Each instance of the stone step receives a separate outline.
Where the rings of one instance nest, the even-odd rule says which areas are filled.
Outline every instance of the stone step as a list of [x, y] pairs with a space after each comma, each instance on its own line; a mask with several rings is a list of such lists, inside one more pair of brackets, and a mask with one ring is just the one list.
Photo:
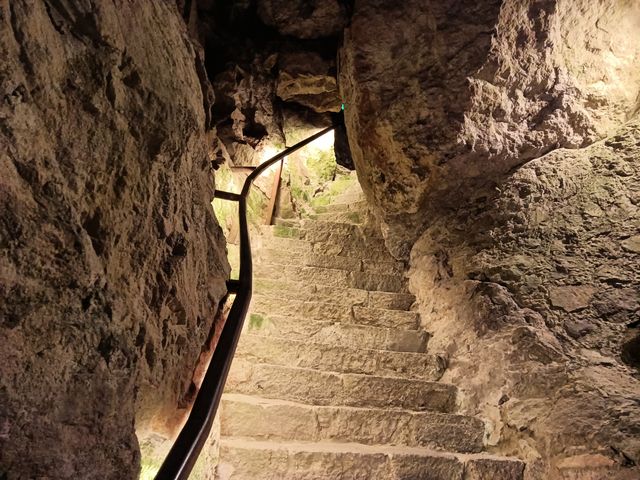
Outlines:
[[278, 316], [294, 316], [314, 321], [325, 321], [329, 318], [333, 323], [356, 324], [367, 325], [386, 328], [393, 328], [409, 330], [418, 330], [420, 320], [417, 312], [403, 311], [357, 306], [350, 307], [328, 302], [294, 300], [254, 294], [251, 302], [250, 311], [267, 317], [271, 314]]
[[221, 408], [221, 435], [231, 437], [248, 437], [259, 440], [320, 442], [325, 441], [352, 442], [370, 445], [389, 444], [416, 447], [426, 447], [466, 453], [480, 452], [483, 448], [484, 426], [483, 422], [473, 417], [450, 414], [429, 412], [393, 411], [372, 408], [316, 406], [278, 400], [230, 394], [223, 397]]
[[397, 293], [408, 293], [405, 279], [396, 275], [389, 275], [366, 272], [351, 272], [338, 269], [289, 265], [278, 265], [261, 263], [254, 266], [254, 274], [256, 278], [261, 278], [309, 283], [342, 288], [354, 288], [372, 291], [381, 291]]
[[259, 258], [261, 249], [271, 249], [283, 252], [291, 253], [297, 255], [309, 254], [313, 252], [313, 244], [309, 242], [295, 238], [290, 238], [275, 236], [268, 236], [262, 240], [259, 236], [256, 240], [261, 240], [262, 245], [258, 244], [253, 246], [253, 238], [252, 241], [252, 246], [257, 252], [256, 258]]
[[262, 295], [304, 301], [315, 301], [330, 302], [345, 306], [361, 306], [399, 310], [408, 310], [415, 301], [415, 296], [411, 294], [373, 291], [350, 288], [337, 288], [307, 283], [293, 282], [269, 279], [258, 279], [254, 280], [254, 291]]
[[383, 328], [364, 325], [335, 323], [329, 318], [323, 321], [313, 321], [299, 317], [269, 316], [251, 313], [248, 320], [245, 324], [245, 331], [254, 334], [274, 336], [287, 338], [292, 340], [303, 341], [339, 346], [345, 348], [387, 350], [391, 351], [404, 352], [425, 353], [429, 337], [424, 330], [406, 330]]
[[417, 411], [434, 411], [449, 413], [455, 408], [457, 390], [455, 386], [443, 383], [404, 379], [399, 377], [386, 377], [323, 371], [296, 367], [253, 363], [238, 357], [233, 362], [226, 387], [226, 392], [299, 402], [321, 406], [351, 406], [393, 409], [405, 409]]
[[268, 226], [264, 226], [262, 230], [265, 234], [275, 237], [292, 238], [303, 240], [314, 243], [318, 242], [360, 245], [364, 243], [368, 245], [375, 245], [384, 247], [384, 242], [380, 231], [375, 228], [341, 221], [334, 221], [328, 217], [324, 219], [290, 219], [279, 221], [274, 225]]
[[264, 227], [263, 231], [266, 231], [264, 240], [262, 242], [267, 248], [271, 248], [283, 252], [289, 252], [297, 254], [302, 254], [311, 252], [322, 255], [342, 256], [361, 259], [371, 262], [395, 262], [396, 260], [390, 255], [381, 239], [369, 239], [365, 245], [361, 244], [356, 241], [341, 242], [337, 243], [317, 241], [313, 242], [294, 237], [275, 236], [264, 229], [269, 227]]
[[366, 211], [360, 211], [355, 210], [351, 211], [330, 211], [319, 213], [312, 213], [307, 215], [309, 219], [320, 221], [338, 222], [357, 225], [361, 225], [365, 223], [367, 216]]
[[314, 211], [317, 213], [325, 213], [346, 212], [350, 211], [365, 212], [367, 211], [367, 206], [366, 201], [362, 200], [355, 196], [352, 201], [342, 202], [319, 206], [314, 206]]
[[437, 381], [442, 377], [447, 365], [446, 359], [441, 355], [368, 349], [352, 349], [334, 345], [313, 343], [307, 340], [301, 341], [272, 336], [264, 336], [244, 333], [239, 342], [235, 358], [242, 358], [252, 362], [339, 372], [369, 375], [389, 376], [430, 381]]
[[256, 263], [264, 263], [278, 265], [312, 266], [344, 270], [356, 272], [360, 271], [365, 272], [383, 274], [391, 274], [400, 276], [404, 275], [405, 267], [404, 263], [390, 259], [386, 261], [376, 261], [360, 258], [341, 255], [328, 255], [319, 253], [298, 251], [284, 250], [272, 248], [265, 248], [260, 250], [256, 256]]
[[524, 464], [518, 460], [481, 454], [469, 455], [454, 455], [418, 447], [372, 446], [353, 443], [321, 442], [314, 443], [258, 441], [248, 439], [223, 437], [220, 442], [220, 463], [215, 477], [219, 480], [316, 480], [323, 479], [362, 480], [523, 480]]

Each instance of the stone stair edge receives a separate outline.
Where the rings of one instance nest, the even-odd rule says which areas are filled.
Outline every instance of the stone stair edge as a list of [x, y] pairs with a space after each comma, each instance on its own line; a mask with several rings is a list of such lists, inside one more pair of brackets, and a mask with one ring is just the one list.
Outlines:
[[524, 463], [521, 459], [514, 457], [497, 455], [485, 452], [473, 453], [463, 453], [444, 451], [426, 447], [415, 447], [391, 445], [369, 445], [352, 442], [339, 442], [325, 441], [319, 442], [256, 440], [249, 437], [233, 437], [221, 436], [220, 441], [221, 445], [230, 446], [236, 445], [236, 448], [242, 448], [242, 445], [251, 446], [257, 450], [284, 450], [314, 453], [353, 453], [366, 455], [377, 454], [392, 455], [403, 455], [431, 456], [452, 459], [457, 459], [465, 463], [472, 461], [485, 460]]
[[[399, 310], [395, 308], [371, 307], [364, 305], [354, 305], [348, 306], [344, 306], [345, 310], [353, 311], [355, 309], [359, 311], [366, 310], [371, 310], [370, 314], [378, 314], [383, 315], [386, 313], [393, 315], [407, 316], [408, 317], [419, 316], [418, 312], [414, 310]], [[300, 304], [301, 306], [308, 305], [318, 305], [322, 307], [330, 308], [332, 306], [341, 306], [338, 303], [321, 300], [301, 300], [293, 298], [291, 299], [282, 300], [283, 305], [292, 304]], [[254, 292], [251, 297], [252, 305], [254, 305], [253, 301], [264, 299], [276, 299], [280, 297]], [[415, 330], [415, 328], [410, 328], [406, 330]], [[262, 313], [267, 314], [264, 312], [253, 312], [256, 313]]]
[[[263, 340], [266, 342], [275, 341], [275, 342], [282, 341], [299, 344], [302, 347], [308, 347], [312, 348], [317, 347], [324, 347], [329, 346], [335, 348], [346, 348], [335, 345], [311, 341], [303, 341], [276, 335], [262, 335], [258, 333], [242, 332], [241, 339], [245, 336]], [[373, 354], [378, 353], [401, 356], [412, 356], [417, 359], [428, 357], [444, 357], [443, 355], [435, 353], [425, 352], [408, 352], [369, 348], [348, 348], [352, 350], [365, 353], [369, 352]]]
[[[365, 329], [376, 329], [376, 331], [393, 332], [400, 331], [414, 333], [420, 333], [424, 332], [429, 339], [432, 335], [421, 327], [415, 329], [402, 329], [389, 327], [385, 327], [354, 322], [352, 323], [337, 322], [329, 320], [323, 322], [315, 320], [303, 319], [299, 319], [299, 321], [320, 325], [335, 325]], [[297, 317], [284, 315], [272, 314], [268, 315], [260, 312], [251, 312], [249, 314], [254, 313], [268, 319], [273, 321], [284, 320], [292, 320]], [[376, 349], [366, 349], [369, 350], [378, 350]], [[318, 342], [310, 342], [314, 344]], [[417, 354], [421, 352], [413, 352]]]
[[[312, 287], [318, 287], [327, 288], [327, 285], [316, 284], [302, 281], [274, 279], [269, 277], [263, 277], [254, 273], [254, 286], [256, 282], [266, 283], [265, 282], [278, 284], [284, 288], [291, 287], [295, 288], [301, 285]], [[416, 298], [414, 294], [407, 292], [389, 292], [377, 290], [370, 290], [354, 287], [347, 287], [351, 290], [357, 290], [361, 292], [365, 292], [377, 294], [380, 293], [387, 295], [401, 296], [406, 297], [413, 297], [414, 302]]]
[[[368, 272], [357, 272], [333, 268], [309, 266], [277, 265], [255, 265], [254, 270], [254, 279], [265, 280], [272, 278], [272, 271], [276, 271], [282, 276], [289, 278], [294, 278], [301, 282], [317, 283], [337, 288], [353, 288], [370, 291], [377, 291], [395, 293], [409, 293], [406, 281], [401, 280], [395, 275], [390, 275]], [[323, 275], [325, 278], [316, 278]]]
[[[433, 381], [418, 379], [410, 379], [402, 377], [389, 375], [377, 375], [354, 373], [347, 373], [343, 372], [303, 367], [279, 365], [266, 362], [253, 362], [247, 359], [242, 359], [244, 362], [262, 366], [279, 368], [303, 372], [315, 372], [323, 374], [327, 374], [345, 377], [351, 377], [363, 379], [368, 379], [385, 380], [424, 384], [426, 386], [433, 386], [437, 385], [452, 388], [456, 391], [458, 391], [458, 387], [454, 384], [438, 381]], [[387, 409], [390, 410], [406, 410], [404, 409]]]
[[470, 419], [480, 421], [476, 417], [455, 413], [424, 410], [412, 410], [408, 408], [398, 408], [364, 407], [345, 405], [315, 405], [289, 400], [283, 399], [262, 397], [254, 395], [235, 393], [225, 393], [221, 396], [223, 401], [229, 401], [259, 406], [289, 406], [313, 410], [325, 410], [338, 409], [346, 411], [361, 412], [379, 412], [381, 413], [390, 411], [396, 413], [405, 413], [408, 415], [423, 417], [460, 418]]
[[341, 373], [378, 374], [406, 378], [414, 378], [432, 381], [440, 380], [446, 368], [447, 360], [445, 355], [432, 353], [385, 350], [380, 348], [339, 345], [332, 343], [311, 342], [274, 335], [263, 335], [246, 332], [242, 335], [235, 357], [243, 361], [251, 359], [257, 362], [266, 362], [278, 365], [291, 365], [314, 368], [324, 364], [324, 370]]
[[[403, 262], [393, 259], [385, 260], [368, 260], [363, 258], [355, 257], [351, 255], [344, 255], [340, 254], [334, 255], [316, 253], [312, 251], [308, 252], [282, 251], [276, 248], [263, 248], [259, 255], [257, 257], [262, 263], [273, 263], [273, 257], [278, 253], [289, 256], [296, 257], [314, 257], [318, 258], [324, 256], [339, 259], [344, 259], [347, 261], [356, 261], [362, 264], [368, 263], [369, 264], [379, 266], [390, 266], [393, 268], [404, 268], [405, 266]], [[302, 242], [306, 240], [298, 240]]]

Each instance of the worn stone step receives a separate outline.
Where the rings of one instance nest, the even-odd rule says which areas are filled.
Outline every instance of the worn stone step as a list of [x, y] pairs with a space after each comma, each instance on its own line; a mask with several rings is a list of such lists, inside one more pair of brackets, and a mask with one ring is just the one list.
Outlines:
[[274, 236], [268, 229], [274, 227], [263, 227], [264, 238], [255, 238], [259, 243], [253, 246], [260, 248], [261, 245], [284, 252], [301, 253], [312, 252], [322, 255], [344, 256], [346, 257], [363, 259], [372, 262], [395, 262], [396, 260], [389, 253], [381, 238], [370, 238], [366, 240], [355, 238], [344, 239], [339, 237], [337, 241], [306, 240], [299, 238], [301, 234], [296, 230], [291, 233], [294, 237], [278, 236]]
[[263, 232], [267, 235], [274, 237], [293, 238], [303, 240], [314, 243], [316, 242], [331, 243], [344, 243], [358, 245], [368, 244], [369, 245], [384, 245], [383, 239], [380, 231], [373, 227], [353, 224], [341, 221], [334, 221], [329, 218], [324, 219], [316, 219], [284, 220], [274, 225], [263, 227]]
[[290, 238], [274, 236], [269, 236], [265, 238], [258, 237], [252, 242], [252, 246], [257, 253], [258, 259], [261, 250], [267, 248], [276, 250], [285, 253], [289, 252], [296, 255], [309, 254], [313, 252], [313, 244], [304, 240], [301, 240], [297, 238]]
[[348, 373], [397, 377], [430, 381], [437, 381], [442, 377], [447, 365], [446, 359], [441, 355], [421, 353], [399, 352], [384, 350], [345, 348], [341, 346], [294, 340], [281, 337], [256, 335], [244, 332], [239, 342], [235, 358], [243, 358], [254, 363], [262, 363]]
[[405, 279], [396, 275], [387, 275], [368, 272], [353, 272], [329, 268], [286, 265], [277, 265], [261, 263], [255, 266], [254, 273], [256, 277], [270, 279], [313, 283], [328, 286], [354, 288], [372, 291], [382, 291], [398, 293], [408, 293]]
[[266, 364], [253, 363], [238, 357], [233, 362], [226, 387], [226, 393], [236, 393], [305, 403], [322, 406], [352, 406], [425, 411], [451, 412], [455, 407], [457, 390], [455, 386], [443, 383], [404, 379], [399, 377], [388, 377], [321, 371], [312, 369]]
[[365, 325], [336, 323], [332, 319], [328, 318], [323, 321], [313, 321], [302, 317], [268, 316], [257, 313], [251, 313], [248, 320], [245, 324], [245, 332], [263, 335], [271, 335], [301, 341], [306, 341], [350, 348], [385, 350], [404, 352], [425, 353], [429, 337], [424, 330], [407, 330], [377, 327]]
[[395, 260], [388, 251], [382, 240], [369, 240], [366, 245], [362, 245], [355, 242], [317, 242], [313, 243], [313, 252], [326, 255], [338, 255], [366, 260], [374, 262], [394, 262]]
[[314, 266], [328, 268], [351, 271], [362, 271], [363, 267], [363, 263], [362, 259], [337, 255], [327, 255], [310, 252], [305, 254], [300, 254], [296, 252], [289, 252], [276, 249], [267, 248], [258, 252], [257, 259], [257, 263], [261, 262], [276, 265]]
[[279, 316], [296, 316], [305, 320], [324, 321], [329, 319], [333, 322], [349, 324], [359, 324], [387, 328], [414, 330], [419, 329], [419, 314], [416, 312], [393, 310], [358, 306], [348, 307], [330, 302], [308, 301], [293, 300], [286, 298], [280, 298], [255, 294], [252, 299], [250, 311], [267, 316], [271, 314]]
[[223, 437], [220, 442], [220, 463], [217, 470], [217, 480], [315, 480], [323, 479], [362, 480], [523, 480], [524, 464], [519, 460], [479, 454], [455, 455], [424, 448], [382, 445], [372, 446], [353, 443], [323, 442], [312, 443], [261, 441], [239, 438]]
[[314, 207], [314, 211], [317, 213], [348, 212], [349, 211], [366, 212], [368, 207], [367, 206], [366, 201], [362, 200], [357, 197], [353, 197], [353, 201], [349, 201], [349, 199], [345, 202], [333, 203], [326, 205], [320, 205]]
[[483, 422], [473, 417], [433, 412], [391, 411], [374, 408], [315, 406], [292, 402], [240, 395], [228, 394], [223, 397], [221, 408], [221, 434], [225, 436], [248, 437], [260, 440], [323, 442], [321, 441], [352, 442], [371, 445], [386, 444], [426, 447], [466, 453], [480, 452], [483, 448], [484, 426]]
[[350, 288], [337, 288], [303, 282], [292, 282], [262, 278], [257, 278], [254, 282], [254, 291], [262, 295], [304, 301], [315, 301], [330, 302], [345, 306], [364, 306], [397, 310], [408, 310], [415, 301], [415, 296], [407, 293], [401, 293], [372, 291]]
[[275, 265], [284, 265], [313, 266], [358, 272], [358, 271], [391, 275], [404, 276], [405, 265], [401, 262], [390, 259], [383, 261], [377, 261], [355, 257], [350, 257], [342, 255], [329, 255], [320, 253], [291, 250], [284, 250], [273, 248], [265, 248], [258, 251], [256, 258], [256, 263], [263, 263]]
[[318, 213], [311, 213], [307, 215], [308, 218], [317, 221], [321, 221], [338, 222], [357, 225], [361, 225], [365, 223], [367, 218], [367, 214], [366, 211], [350, 210], [346, 211], [330, 211]]

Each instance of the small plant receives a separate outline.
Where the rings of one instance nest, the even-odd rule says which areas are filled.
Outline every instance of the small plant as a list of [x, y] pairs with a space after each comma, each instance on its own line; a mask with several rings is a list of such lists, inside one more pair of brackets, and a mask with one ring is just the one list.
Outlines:
[[262, 328], [264, 323], [265, 323], [265, 318], [262, 316], [258, 314], [251, 314], [249, 320], [249, 329], [252, 330], [257, 329], [255, 330]]
[[274, 236], [280, 237], [291, 238], [297, 238], [300, 233], [298, 229], [282, 225], [275, 225], [273, 232]]

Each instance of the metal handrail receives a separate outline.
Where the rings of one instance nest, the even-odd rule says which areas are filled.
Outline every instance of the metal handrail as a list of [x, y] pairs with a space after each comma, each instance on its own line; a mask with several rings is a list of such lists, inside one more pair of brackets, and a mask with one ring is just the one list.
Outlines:
[[247, 220], [247, 200], [253, 181], [268, 168], [288, 155], [307, 145], [335, 128], [331, 126], [284, 150], [255, 168], [246, 179], [240, 194], [218, 191], [215, 196], [222, 199], [239, 202], [240, 245], [240, 268], [238, 280], [228, 280], [227, 285], [228, 292], [236, 295], [214, 352], [188, 418], [157, 474], [154, 480], [187, 480], [190, 473], [210, 432], [223, 391], [251, 299], [253, 282], [252, 273], [252, 260], [249, 231]]

